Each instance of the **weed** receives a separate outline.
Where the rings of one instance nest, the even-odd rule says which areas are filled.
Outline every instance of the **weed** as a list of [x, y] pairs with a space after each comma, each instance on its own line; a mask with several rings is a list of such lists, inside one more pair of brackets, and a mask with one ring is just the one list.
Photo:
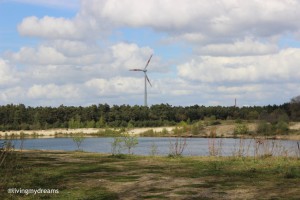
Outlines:
[[222, 149], [223, 143], [223, 139], [209, 138], [208, 141], [209, 156], [222, 156]]
[[158, 149], [157, 145], [153, 142], [150, 147], [150, 155], [153, 156], [157, 155], [158, 153]]
[[176, 137], [174, 143], [170, 138], [169, 143], [169, 156], [181, 156], [187, 145], [187, 138], [185, 137]]
[[116, 155], [121, 154], [122, 147], [122, 143], [123, 141], [121, 137], [115, 137], [114, 136], [113, 141], [111, 144], [111, 151], [112, 155]]

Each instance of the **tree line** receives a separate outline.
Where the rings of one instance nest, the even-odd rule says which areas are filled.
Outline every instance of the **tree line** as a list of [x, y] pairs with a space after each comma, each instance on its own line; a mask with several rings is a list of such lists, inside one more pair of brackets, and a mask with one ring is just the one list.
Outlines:
[[184, 106], [172, 106], [168, 104], [160, 104], [149, 107], [134, 105], [136, 106], [124, 105], [115, 105], [111, 106], [107, 104], [94, 105], [83, 107], [66, 106], [62, 105], [58, 107], [32, 107], [21, 104], [16, 105], [12, 104], [4, 105], [0, 106], [0, 130], [35, 130], [55, 128], [92, 128], [115, 127], [154, 127], [159, 126], [174, 125], [182, 121], [190, 123], [208, 118], [212, 118], [218, 120], [235, 119], [248, 120], [265, 120], [272, 123], [282, 120], [289, 121], [287, 120], [300, 121], [300, 101], [293, 101], [280, 105], [255, 106], [249, 107], [236, 107], [210, 106], [208, 107], [196, 105], [183, 107]]

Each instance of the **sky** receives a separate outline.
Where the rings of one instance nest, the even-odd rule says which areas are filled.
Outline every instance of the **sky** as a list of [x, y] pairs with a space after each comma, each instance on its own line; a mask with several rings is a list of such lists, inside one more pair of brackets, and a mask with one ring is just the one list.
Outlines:
[[0, 105], [23, 103], [28, 106], [88, 106], [94, 104], [124, 105], [144, 105], [144, 76], [142, 72], [128, 71], [133, 68], [144, 68], [149, 57], [153, 54], [147, 73], [152, 85], [148, 87], [148, 105], [165, 103], [176, 106], [202, 105], [209, 106], [233, 106], [236, 98], [238, 106], [270, 105], [288, 103], [291, 98], [300, 95], [300, 0], [294, 0], [158, 0], [0, 0]]

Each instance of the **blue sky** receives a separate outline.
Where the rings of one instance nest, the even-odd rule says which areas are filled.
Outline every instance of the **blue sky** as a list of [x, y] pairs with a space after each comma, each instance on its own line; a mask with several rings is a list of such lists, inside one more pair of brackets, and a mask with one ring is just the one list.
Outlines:
[[91, 0], [87, 1], [71, 0], [50, 1], [42, 0], [1, 0], [0, 5], [0, 72], [2, 79], [0, 83], [0, 104], [21, 103], [32, 106], [87, 105], [102, 103], [117, 104], [143, 105], [144, 85], [143, 74], [130, 72], [130, 68], [143, 68], [150, 55], [154, 54], [147, 71], [153, 87], [148, 87], [148, 104], [168, 103], [174, 105], [192, 105], [196, 104], [210, 106], [216, 105], [229, 106], [234, 104], [234, 99], [237, 98], [239, 106], [254, 105], [281, 104], [300, 94], [300, 74], [298, 64], [300, 60], [300, 26], [298, 22], [299, 16], [300, 2], [284, 0], [258, 1], [227, 0], [215, 1], [173, 0], [172, 4], [166, 0], [122, 0]]

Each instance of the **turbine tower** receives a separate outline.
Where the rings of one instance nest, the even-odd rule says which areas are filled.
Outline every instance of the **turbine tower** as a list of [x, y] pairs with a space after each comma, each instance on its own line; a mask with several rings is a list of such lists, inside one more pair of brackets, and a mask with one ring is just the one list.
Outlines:
[[152, 55], [151, 55], [146, 64], [144, 68], [145, 69], [132, 69], [129, 71], [139, 71], [144, 72], [145, 81], [145, 85], [144, 88], [145, 86], [144, 97], [144, 106], [147, 106], [147, 80], [150, 85], [152, 88], [152, 86], [149, 79], [147, 75], [147, 68], [152, 57]]

